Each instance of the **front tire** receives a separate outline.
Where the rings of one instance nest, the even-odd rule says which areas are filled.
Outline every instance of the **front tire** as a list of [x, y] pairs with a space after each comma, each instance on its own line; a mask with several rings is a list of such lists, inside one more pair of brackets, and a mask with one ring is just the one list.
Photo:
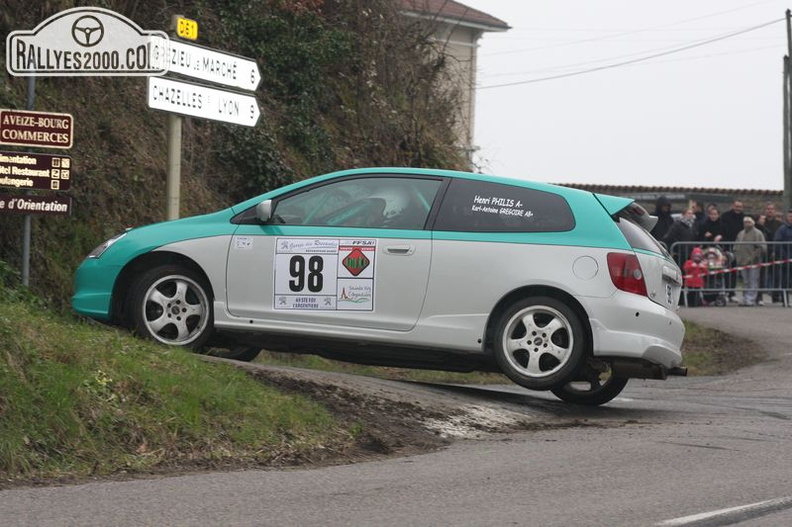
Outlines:
[[551, 297], [529, 297], [516, 302], [505, 311], [496, 327], [494, 343], [495, 358], [503, 373], [519, 385], [532, 390], [547, 390], [565, 384], [577, 370], [585, 356], [586, 338], [583, 324], [577, 314], [566, 303]]
[[127, 308], [133, 327], [137, 334], [160, 342], [167, 345], [188, 347], [198, 349], [205, 344], [213, 330], [213, 315], [210, 291], [203, 278], [193, 271], [178, 265], [166, 265], [151, 269], [143, 274], [132, 286]]

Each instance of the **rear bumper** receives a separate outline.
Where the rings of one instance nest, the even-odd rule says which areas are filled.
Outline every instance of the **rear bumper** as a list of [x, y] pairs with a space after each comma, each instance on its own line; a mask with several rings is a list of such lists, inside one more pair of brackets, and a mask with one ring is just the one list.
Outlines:
[[657, 304], [645, 297], [620, 291], [607, 299], [586, 299], [589, 313], [596, 313], [597, 317], [589, 319], [592, 331], [594, 356], [617, 357], [642, 360], [671, 369], [682, 365], [681, 347], [685, 332], [684, 325], [677, 314]]

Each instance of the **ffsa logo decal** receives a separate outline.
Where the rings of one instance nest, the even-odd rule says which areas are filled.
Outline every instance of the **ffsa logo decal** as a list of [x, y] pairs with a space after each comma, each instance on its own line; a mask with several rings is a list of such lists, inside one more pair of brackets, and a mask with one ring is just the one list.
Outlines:
[[10, 32], [6, 40], [6, 68], [11, 75], [25, 76], [34, 75], [61, 76], [148, 76], [165, 74], [168, 68], [169, 40], [165, 31], [144, 31], [137, 24], [123, 16], [107, 9], [95, 7], [77, 7], [60, 12], [45, 20], [31, 31], [21, 30]]

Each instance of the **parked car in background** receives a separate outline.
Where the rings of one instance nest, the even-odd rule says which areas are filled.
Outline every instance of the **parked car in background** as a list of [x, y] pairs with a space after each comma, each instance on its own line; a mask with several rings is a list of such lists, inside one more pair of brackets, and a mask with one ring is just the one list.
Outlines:
[[398, 168], [369, 168], [332, 173], [277, 189], [218, 212], [132, 229], [104, 242], [86, 258], [76, 273], [73, 309], [87, 317], [132, 328], [136, 333], [162, 343], [244, 360], [252, 360], [261, 349], [314, 354], [358, 363], [458, 371], [499, 371], [530, 390], [549, 390], [567, 402], [601, 405], [620, 393], [630, 377], [662, 379], [671, 374], [684, 374], [680, 349], [685, 328], [676, 313], [682, 282], [681, 272], [665, 250], [648, 233], [654, 218], [632, 200], [546, 184], [460, 172]]

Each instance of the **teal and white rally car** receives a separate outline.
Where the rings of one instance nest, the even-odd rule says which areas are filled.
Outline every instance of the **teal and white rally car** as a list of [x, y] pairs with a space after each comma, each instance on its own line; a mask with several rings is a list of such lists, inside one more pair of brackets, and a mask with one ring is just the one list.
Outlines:
[[132, 229], [104, 242], [87, 257], [77, 271], [72, 306], [78, 313], [108, 323], [128, 326], [138, 333], [164, 343], [243, 360], [253, 359], [260, 349], [308, 353], [359, 363], [459, 371], [501, 371], [516, 383], [532, 390], [550, 390], [564, 401], [596, 405], [616, 397], [631, 377], [660, 379], [685, 373], [680, 350], [685, 328], [676, 313], [683, 275], [668, 254], [647, 232], [655, 220], [630, 199], [537, 183], [467, 173], [426, 169], [374, 168], [332, 173], [277, 189], [219, 212]]

